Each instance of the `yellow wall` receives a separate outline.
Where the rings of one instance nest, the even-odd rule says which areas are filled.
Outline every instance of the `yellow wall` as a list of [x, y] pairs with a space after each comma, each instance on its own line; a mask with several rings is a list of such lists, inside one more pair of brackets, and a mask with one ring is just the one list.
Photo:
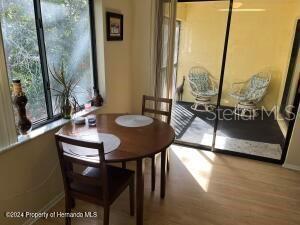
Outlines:
[[177, 20], [184, 21], [186, 20], [187, 16], [187, 4], [185, 3], [178, 3], [177, 6], [177, 11], [176, 16]]
[[4, 212], [9, 211], [38, 211], [61, 193], [63, 190], [62, 180], [54, 141], [54, 132], [50, 132], [42, 136], [26, 143], [18, 146], [0, 155], [0, 175], [1, 179], [0, 196], [0, 224], [22, 224], [25, 219], [8, 219], [4, 217]]
[[[105, 64], [105, 88], [105, 93], [101, 90], [105, 98], [105, 104], [101, 111], [102, 112], [125, 112], [123, 113], [131, 112], [131, 103], [132, 77], [131, 62], [133, 30], [133, 10], [132, 8], [133, 4], [131, 0], [97, 0], [95, 4], [96, 20], [98, 56], [103, 52], [103, 48], [101, 48], [102, 32], [102, 28], [104, 28], [104, 34], [106, 31], [105, 26], [106, 28], [105, 20], [101, 20], [105, 17], [105, 11], [110, 11], [120, 13], [124, 15], [124, 41], [106, 41], [106, 33], [104, 36], [104, 59], [98, 58], [100, 71], [103, 67], [103, 61]], [[103, 86], [103, 78], [104, 74], [99, 74], [103, 77], [100, 80], [100, 85]], [[103, 7], [101, 10], [101, 2], [103, 2]]]
[[[287, 71], [288, 59], [290, 55], [290, 48], [293, 37], [297, 15], [295, 10], [295, 6], [300, 3], [299, 0], [277, 1], [244, 0], [241, 9], [246, 8], [250, 9], [257, 8], [267, 10], [263, 12], [233, 12], [227, 60], [223, 90], [222, 103], [224, 105], [234, 106], [237, 103], [229, 96], [231, 83], [246, 80], [256, 73], [267, 68], [272, 71], [272, 80], [267, 94], [262, 104], [270, 109], [281, 99], [280, 90]], [[220, 72], [227, 17], [227, 12], [221, 12], [217, 10], [228, 8], [228, 3], [224, 2], [212, 3], [214, 2], [207, 3], [188, 3], [186, 11], [186, 20], [182, 20], [182, 33], [180, 45], [179, 68], [178, 82], [180, 83], [183, 76], [188, 74], [189, 69], [193, 66], [204, 66], [218, 79]], [[186, 82], [183, 100], [190, 101], [194, 99], [189, 92], [188, 84]], [[180, 13], [182, 8], [177, 8]]]
[[[186, 15], [186, 20], [181, 20], [181, 26], [178, 73], [177, 80], [177, 85], [181, 84], [182, 78], [183, 76], [187, 76], [191, 67], [196, 66], [204, 66], [217, 78], [220, 73], [222, 58], [222, 51], [224, 44], [224, 36], [226, 28], [227, 17], [226, 13], [221, 13], [216, 10], [218, 8], [226, 8], [229, 3], [223, 2], [209, 2], [205, 3], [182, 3], [185, 6], [179, 6], [182, 4], [178, 2], [177, 14], [182, 15]], [[188, 83], [186, 80], [185, 84], [183, 97], [183, 101], [193, 101], [194, 99], [190, 92]], [[181, 16], [179, 19], [185, 18]]]

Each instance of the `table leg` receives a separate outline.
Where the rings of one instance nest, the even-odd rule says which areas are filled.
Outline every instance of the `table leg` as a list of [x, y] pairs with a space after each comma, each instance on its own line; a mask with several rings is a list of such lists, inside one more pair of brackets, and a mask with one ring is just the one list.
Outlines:
[[165, 197], [166, 187], [166, 149], [161, 152], [161, 188], [160, 192], [161, 198], [164, 198]]
[[143, 159], [138, 159], [136, 163], [136, 224], [139, 225], [143, 225], [143, 213], [144, 201], [143, 203], [144, 197], [144, 168]]

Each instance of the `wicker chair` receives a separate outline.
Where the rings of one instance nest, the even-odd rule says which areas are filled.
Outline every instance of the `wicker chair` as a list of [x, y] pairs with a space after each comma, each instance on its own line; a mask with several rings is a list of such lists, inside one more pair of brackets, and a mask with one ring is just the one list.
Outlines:
[[213, 107], [211, 103], [211, 98], [218, 95], [218, 85], [216, 79], [203, 67], [192, 67], [190, 70], [188, 77], [188, 80], [192, 95], [196, 98], [195, 99], [194, 103], [191, 107], [193, 110], [198, 111], [211, 111]]
[[255, 75], [254, 75], [249, 79], [245, 81], [241, 82], [237, 82], [232, 84], [231, 91], [230, 95], [238, 101], [238, 103], [235, 108], [234, 113], [243, 117], [253, 118], [258, 115], [257, 110], [257, 104], [262, 100], [266, 93], [271, 80], [271, 72], [261, 72]]

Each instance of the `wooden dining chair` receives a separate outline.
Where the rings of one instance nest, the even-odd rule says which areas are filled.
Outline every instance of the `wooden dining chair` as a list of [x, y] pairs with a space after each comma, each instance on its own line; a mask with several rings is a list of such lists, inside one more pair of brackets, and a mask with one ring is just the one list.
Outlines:
[[[172, 99], [164, 98], [157, 98], [150, 96], [143, 95], [142, 110], [142, 115], [152, 114], [155, 117], [159, 116], [161, 120], [169, 124], [170, 124], [171, 120], [172, 103]], [[151, 157], [151, 188], [153, 192], [155, 190], [156, 166], [156, 157], [155, 155]], [[167, 156], [166, 161], [167, 167], [167, 171], [169, 171], [169, 152], [167, 149]], [[151, 103], [153, 104], [147, 104], [147, 102]], [[163, 104], [165, 104], [165, 107], [163, 107]]]
[[[60, 134], [55, 135], [58, 153], [64, 185], [65, 193], [65, 207], [66, 213], [71, 213], [71, 208], [75, 208], [75, 199], [79, 199], [85, 201], [99, 205], [104, 207], [104, 212], [103, 225], [109, 225], [109, 216], [110, 206], [129, 185], [130, 207], [130, 215], [134, 217], [134, 172], [129, 170], [107, 165], [105, 161], [105, 157], [103, 143], [88, 142], [74, 139]], [[96, 155], [93, 159], [86, 157], [82, 158], [82, 157], [71, 152], [69, 149], [79, 148], [78, 147], [82, 148], [82, 151], [87, 148], [96, 150]], [[74, 168], [75, 165], [83, 166], [85, 168], [83, 172], [76, 172]], [[71, 219], [66, 217], [66, 225], [71, 225]]]

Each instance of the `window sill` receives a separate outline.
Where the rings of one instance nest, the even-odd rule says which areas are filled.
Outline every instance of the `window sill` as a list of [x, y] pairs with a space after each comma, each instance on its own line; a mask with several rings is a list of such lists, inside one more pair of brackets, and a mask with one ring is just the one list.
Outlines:
[[[40, 136], [46, 133], [62, 126], [66, 124], [72, 120], [63, 119], [59, 119], [59, 120], [54, 121], [38, 128], [32, 131], [27, 135], [19, 135], [18, 138], [17, 142], [3, 149], [0, 149], [0, 154], [5, 152], [15, 147]], [[93, 108], [87, 110], [83, 110], [77, 113], [73, 116], [73, 119], [81, 116], [85, 116], [95, 112], [102, 107], [91, 107]]]

